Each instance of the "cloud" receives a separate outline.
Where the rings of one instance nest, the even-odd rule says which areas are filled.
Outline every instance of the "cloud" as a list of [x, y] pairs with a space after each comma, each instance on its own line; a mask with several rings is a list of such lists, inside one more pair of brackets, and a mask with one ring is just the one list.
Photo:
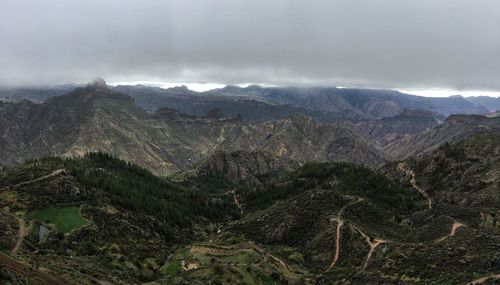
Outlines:
[[88, 0], [84, 1], [50, 0], [1, 0], [0, 5], [0, 85], [30, 84], [50, 84], [68, 82], [84, 82], [98, 76], [114, 81], [208, 82], [229, 84], [254, 82], [281, 85], [313, 84], [406, 89], [431, 88], [486, 90], [500, 91], [500, 1], [496, 0], [319, 0], [309, 1], [287, 0], [165, 0]]

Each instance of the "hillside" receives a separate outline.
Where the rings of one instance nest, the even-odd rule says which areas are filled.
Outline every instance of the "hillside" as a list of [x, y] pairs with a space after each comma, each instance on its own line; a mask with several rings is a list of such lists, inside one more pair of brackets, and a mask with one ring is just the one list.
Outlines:
[[220, 150], [201, 161], [191, 170], [180, 173], [179, 178], [184, 179], [191, 179], [200, 183], [204, 183], [208, 180], [214, 181], [219, 180], [227, 186], [235, 186], [241, 183], [255, 184], [260, 185], [271, 177], [279, 174], [285, 171], [293, 170], [299, 167], [299, 163], [292, 160], [286, 161], [263, 151], [249, 151], [239, 150], [231, 152], [227, 152]]
[[483, 133], [498, 133], [500, 130], [500, 118], [492, 116], [472, 115], [451, 115], [445, 120], [443, 124], [431, 129], [405, 137], [395, 141], [391, 142], [384, 146], [384, 150], [388, 155], [394, 159], [403, 159], [408, 157], [425, 153], [437, 148], [441, 145], [448, 142], [456, 142], [466, 138], [472, 135]]
[[87, 284], [104, 281], [129, 284], [152, 281], [162, 284], [233, 284], [242, 280], [247, 284], [346, 284], [431, 284], [462, 284], [498, 273], [499, 229], [498, 157], [499, 135], [482, 134], [456, 144], [446, 144], [429, 155], [385, 165], [380, 171], [348, 163], [308, 163], [293, 171], [282, 168], [279, 160], [259, 152], [216, 153], [198, 164], [194, 169], [167, 179], [156, 177], [144, 169], [100, 153], [90, 154], [81, 159], [51, 158], [31, 161], [24, 165], [0, 172], [0, 207], [3, 218], [0, 223], [3, 234], [0, 258], [1, 264], [11, 264], [17, 273], [8, 270], [2, 273], [3, 280], [21, 280], [21, 284], [72, 284]]
[[406, 109], [394, 116], [351, 124], [348, 123], [348, 127], [354, 129], [368, 138], [375, 141], [381, 145], [385, 145], [394, 141], [398, 140], [417, 134], [422, 133], [438, 126], [445, 120], [445, 117], [433, 112], [421, 110], [414, 110]]
[[[498, 136], [488, 138], [480, 137], [455, 145], [445, 146], [443, 151], [451, 153], [451, 158], [436, 160], [436, 155], [389, 166], [384, 173], [374, 173], [362, 168], [339, 164], [325, 165], [306, 165], [289, 177], [270, 186], [260, 194], [241, 195], [240, 203], [245, 211], [251, 211], [242, 219], [227, 225], [228, 236], [234, 234], [257, 242], [273, 249], [278, 257], [294, 272], [301, 272], [306, 283], [319, 284], [398, 284], [402, 281], [406, 284], [461, 284], [500, 272], [498, 261], [499, 244], [498, 199]], [[472, 154], [463, 157], [460, 164], [453, 163], [455, 153], [462, 153], [462, 147], [477, 149]], [[272, 201], [270, 207], [255, 208], [255, 201]], [[495, 158], [485, 158], [486, 153], [495, 153]], [[411, 183], [411, 174], [415, 172], [415, 180]], [[419, 191], [425, 191], [425, 197]]]
[[12, 281], [16, 284], [92, 284], [104, 282], [135, 284], [157, 279], [162, 276], [161, 268], [168, 258], [174, 244], [183, 243], [195, 238], [196, 232], [193, 226], [201, 221], [222, 221], [238, 215], [232, 201], [223, 196], [211, 197], [203, 193], [194, 193], [188, 189], [157, 177], [145, 170], [101, 153], [92, 153], [78, 160], [53, 158], [32, 161], [22, 166], [0, 172], [0, 227], [2, 231], [0, 246], [0, 263], [4, 266], [10, 265], [14, 272], [3, 270], [0, 276], [2, 282]]
[[467, 207], [474, 207], [479, 206], [495, 208], [500, 204], [500, 171], [500, 133], [481, 133], [455, 143], [447, 143], [427, 154], [407, 159], [404, 163], [412, 170], [420, 184], [436, 201], [451, 203]]

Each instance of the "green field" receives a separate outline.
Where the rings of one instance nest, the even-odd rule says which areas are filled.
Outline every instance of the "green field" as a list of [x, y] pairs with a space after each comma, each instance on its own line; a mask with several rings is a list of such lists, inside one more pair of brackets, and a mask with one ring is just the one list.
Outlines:
[[64, 233], [67, 233], [74, 229], [78, 228], [86, 224], [85, 219], [81, 216], [77, 207], [68, 207], [64, 208], [49, 208], [38, 210], [32, 211], [28, 216], [33, 219], [43, 223], [47, 223], [55, 225], [58, 230]]

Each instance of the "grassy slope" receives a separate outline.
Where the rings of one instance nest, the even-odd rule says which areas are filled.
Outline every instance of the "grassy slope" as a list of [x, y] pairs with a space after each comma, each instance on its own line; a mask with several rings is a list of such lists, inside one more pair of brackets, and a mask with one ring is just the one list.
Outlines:
[[58, 230], [65, 233], [69, 233], [71, 230], [76, 229], [86, 224], [85, 219], [81, 216], [77, 207], [68, 207], [64, 208], [49, 208], [38, 210], [33, 211], [29, 213], [29, 217], [39, 222], [44, 223], [54, 224]]

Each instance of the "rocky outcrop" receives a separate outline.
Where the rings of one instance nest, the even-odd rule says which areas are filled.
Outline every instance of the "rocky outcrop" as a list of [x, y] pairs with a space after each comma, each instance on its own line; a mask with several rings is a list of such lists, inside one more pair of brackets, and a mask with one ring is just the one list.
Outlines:
[[268, 153], [260, 151], [241, 151], [227, 152], [219, 151], [203, 160], [197, 167], [196, 171], [198, 175], [221, 175], [229, 179], [234, 182], [239, 182], [244, 181], [253, 184], [261, 184], [260, 178], [264, 177], [268, 177], [281, 171], [294, 169], [300, 165], [294, 161], [284, 161]]

